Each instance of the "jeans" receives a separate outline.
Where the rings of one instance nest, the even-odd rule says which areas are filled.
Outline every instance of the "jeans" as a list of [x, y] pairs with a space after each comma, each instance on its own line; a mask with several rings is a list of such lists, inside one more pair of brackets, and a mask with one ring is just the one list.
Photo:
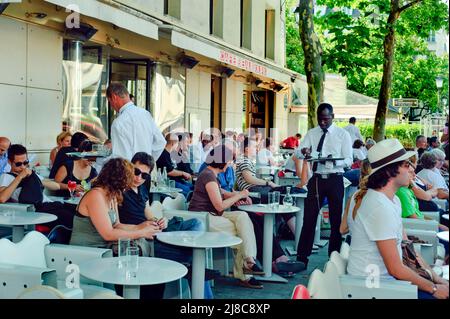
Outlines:
[[194, 188], [193, 184], [185, 182], [183, 182], [175, 181], [175, 185], [177, 189], [178, 188], [182, 190], [182, 194], [183, 194], [186, 199], [188, 195], [188, 194], [194, 190]]

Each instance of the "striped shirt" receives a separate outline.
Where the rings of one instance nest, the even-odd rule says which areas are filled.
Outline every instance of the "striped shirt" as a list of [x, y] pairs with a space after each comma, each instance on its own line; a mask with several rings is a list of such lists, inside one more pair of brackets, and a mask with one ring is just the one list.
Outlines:
[[239, 191], [246, 190], [244, 189], [248, 189], [253, 186], [255, 186], [253, 184], [249, 183], [244, 179], [243, 174], [244, 171], [250, 171], [250, 172], [254, 177], [256, 174], [256, 170], [254, 162], [250, 159], [246, 157], [244, 157], [237, 163], [236, 172], [237, 184]]

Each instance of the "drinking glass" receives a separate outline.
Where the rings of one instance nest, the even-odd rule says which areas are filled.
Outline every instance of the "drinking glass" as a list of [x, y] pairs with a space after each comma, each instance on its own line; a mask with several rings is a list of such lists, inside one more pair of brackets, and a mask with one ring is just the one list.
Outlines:
[[279, 209], [281, 193], [279, 191], [275, 191], [274, 193], [273, 191], [273, 204], [275, 209]]
[[121, 268], [126, 268], [127, 264], [127, 250], [130, 246], [131, 248], [131, 239], [127, 238], [119, 238], [118, 243], [118, 268], [123, 269]]
[[169, 180], [169, 188], [172, 190], [176, 188], [176, 185], [175, 182], [176, 184], [175, 180]]
[[72, 181], [68, 181], [68, 184], [67, 184], [71, 199], [74, 199], [74, 194], [77, 186], [76, 182]]
[[136, 278], [138, 269], [139, 267], [139, 248], [137, 247], [128, 247], [126, 251], [127, 264], [126, 269], [127, 269], [126, 274], [126, 278], [129, 279]]
[[274, 194], [273, 192], [269, 192], [268, 195], [268, 205], [269, 209], [273, 209], [274, 207]]

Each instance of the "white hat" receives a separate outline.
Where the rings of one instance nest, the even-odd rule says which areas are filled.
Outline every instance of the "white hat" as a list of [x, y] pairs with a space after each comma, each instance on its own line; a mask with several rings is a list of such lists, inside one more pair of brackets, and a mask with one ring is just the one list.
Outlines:
[[396, 139], [387, 139], [382, 141], [371, 147], [368, 153], [368, 159], [370, 163], [372, 168], [371, 175], [380, 169], [388, 165], [393, 163], [407, 160], [417, 154], [413, 151], [406, 151], [402, 144]]

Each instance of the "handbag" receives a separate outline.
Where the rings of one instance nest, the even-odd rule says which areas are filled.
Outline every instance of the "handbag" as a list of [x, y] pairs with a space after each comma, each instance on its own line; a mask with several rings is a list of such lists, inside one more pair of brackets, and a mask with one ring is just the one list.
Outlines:
[[430, 270], [426, 269], [423, 265], [421, 260], [417, 258], [414, 248], [413, 242], [409, 240], [403, 240], [401, 245], [402, 249], [402, 254], [403, 264], [411, 269], [415, 272], [420, 276], [424, 278], [433, 282], [433, 276]]

